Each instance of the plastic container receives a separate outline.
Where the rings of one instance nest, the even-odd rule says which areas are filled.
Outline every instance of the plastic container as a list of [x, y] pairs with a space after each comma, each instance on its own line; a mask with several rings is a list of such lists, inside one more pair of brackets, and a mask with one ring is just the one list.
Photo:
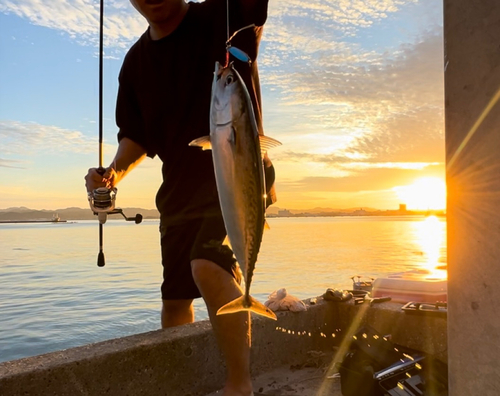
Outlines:
[[392, 297], [392, 301], [401, 303], [414, 302], [436, 303], [437, 302], [447, 302], [447, 279], [437, 278], [428, 270], [414, 270], [410, 271], [394, 274], [387, 277], [375, 279], [373, 283], [372, 297], [384, 297], [388, 296]]

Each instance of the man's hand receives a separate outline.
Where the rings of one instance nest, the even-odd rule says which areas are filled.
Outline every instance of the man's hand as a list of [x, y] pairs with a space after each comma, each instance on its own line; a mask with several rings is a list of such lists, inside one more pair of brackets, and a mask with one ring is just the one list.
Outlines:
[[104, 174], [99, 174], [98, 168], [90, 168], [85, 178], [87, 191], [91, 192], [99, 187], [105, 187], [109, 189], [114, 188], [123, 177], [146, 157], [146, 150], [141, 146], [128, 138], [123, 138], [120, 142], [116, 155], [111, 165], [106, 169]]
[[109, 189], [114, 188], [118, 181], [118, 176], [116, 172], [112, 167], [108, 167], [102, 175], [98, 172], [98, 168], [90, 168], [86, 176], [85, 177], [87, 192], [91, 192], [99, 187], [105, 187]]

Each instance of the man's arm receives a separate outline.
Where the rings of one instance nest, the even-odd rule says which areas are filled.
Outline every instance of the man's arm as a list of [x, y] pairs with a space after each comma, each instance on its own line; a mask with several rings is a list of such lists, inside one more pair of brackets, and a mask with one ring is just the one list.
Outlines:
[[113, 188], [133, 169], [146, 157], [146, 150], [141, 146], [128, 138], [123, 138], [120, 141], [113, 163], [107, 168], [105, 174], [101, 175], [97, 172], [97, 168], [93, 168], [89, 169], [88, 173], [85, 177], [87, 191], [90, 192], [99, 187]]

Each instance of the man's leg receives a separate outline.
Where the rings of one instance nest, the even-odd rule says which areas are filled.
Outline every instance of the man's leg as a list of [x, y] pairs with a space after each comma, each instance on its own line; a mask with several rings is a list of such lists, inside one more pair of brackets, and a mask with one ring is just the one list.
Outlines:
[[162, 300], [163, 304], [162, 306], [161, 319], [162, 328], [165, 328], [177, 326], [193, 322], [194, 320], [193, 304], [193, 299], [188, 299], [184, 300]]
[[193, 277], [207, 306], [210, 318], [218, 344], [225, 358], [227, 369], [227, 377], [223, 396], [252, 396], [252, 387], [249, 364], [250, 354], [250, 314], [246, 312], [216, 316], [217, 310], [225, 304], [242, 295], [241, 289], [231, 275], [225, 270], [211, 261], [203, 259], [196, 259], [191, 261]]

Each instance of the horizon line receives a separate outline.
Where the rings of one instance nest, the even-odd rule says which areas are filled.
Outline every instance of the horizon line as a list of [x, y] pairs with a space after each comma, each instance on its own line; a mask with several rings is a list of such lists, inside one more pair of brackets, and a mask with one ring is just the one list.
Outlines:
[[[278, 209], [285, 211], [302, 211], [322, 209], [329, 210], [364, 210], [387, 211], [401, 211], [401, 208], [389, 209], [383, 209], [367, 206], [355, 206], [347, 208], [318, 207], [314, 207], [306, 209], [295, 209], [293, 208], [289, 209], [282, 207], [276, 206], [272, 206], [273, 208]], [[39, 209], [31, 208], [24, 206], [17, 207], [0, 208], [0, 211], [12, 210], [17, 209], [22, 209], [36, 211], [47, 211], [52, 212], [60, 210], [76, 209], [81, 210], [91, 210], [90, 208], [86, 208], [71, 206], [65, 208], [51, 209]], [[410, 209], [406, 208], [403, 210], [408, 212], [415, 211], [446, 211], [446, 208], [438, 208], [416, 209]], [[131, 208], [147, 210], [154, 210], [158, 211], [158, 208], [145, 208], [133, 206], [127, 206], [122, 209]]]

